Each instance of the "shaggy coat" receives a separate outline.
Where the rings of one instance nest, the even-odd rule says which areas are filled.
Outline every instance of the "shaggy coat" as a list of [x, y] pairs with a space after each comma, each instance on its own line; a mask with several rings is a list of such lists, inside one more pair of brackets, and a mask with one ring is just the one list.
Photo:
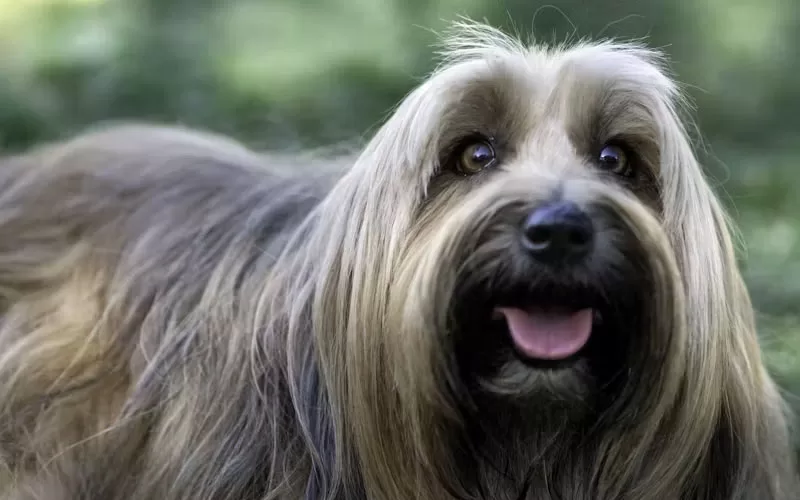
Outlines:
[[[105, 127], [4, 160], [0, 166], [0, 494], [2, 500], [440, 500], [451, 499], [544, 500], [792, 500], [800, 498], [784, 405], [762, 362], [749, 297], [738, 270], [728, 220], [698, 165], [678, 114], [682, 99], [656, 54], [634, 44], [586, 43], [554, 48], [528, 47], [482, 25], [464, 24], [448, 38], [442, 65], [404, 100], [374, 137], [352, 158], [281, 157], [257, 154], [233, 141], [203, 132], [152, 125]], [[527, 365], [496, 344], [486, 306], [500, 294], [545, 279], [530, 272], [514, 249], [514, 220], [556, 194], [583, 206], [600, 228], [603, 245], [580, 277], [600, 290], [609, 307], [602, 335], [596, 333], [585, 358], [559, 370]], [[595, 159], [598, 148], [612, 139], [626, 143], [633, 171], [602, 171]], [[492, 168], [464, 173], [460, 145], [477, 137], [494, 148]], [[578, 276], [576, 271], [547, 274], [555, 294]]]

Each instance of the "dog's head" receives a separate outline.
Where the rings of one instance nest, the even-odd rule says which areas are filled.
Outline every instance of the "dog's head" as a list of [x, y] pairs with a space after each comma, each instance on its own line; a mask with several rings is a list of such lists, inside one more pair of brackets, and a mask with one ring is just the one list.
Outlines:
[[[552, 51], [516, 47], [497, 37], [482, 40], [458, 38], [444, 65], [402, 103], [361, 159], [358, 183], [382, 221], [363, 226], [372, 232], [365, 241], [391, 237], [392, 273], [381, 280], [390, 290], [387, 320], [395, 335], [384, 340], [394, 353], [407, 353], [405, 381], [424, 378], [460, 401], [490, 395], [520, 402], [548, 398], [618, 396], [631, 383], [657, 394], [670, 358], [680, 359], [685, 339], [682, 287], [675, 243], [685, 240], [677, 226], [699, 209], [707, 211], [707, 219], [698, 223], [712, 233], [694, 243], [720, 248], [712, 202], [673, 107], [678, 93], [653, 52], [631, 45], [588, 44]], [[415, 393], [427, 384], [413, 384]]]
[[637, 422], [655, 422], [681, 399], [705, 433], [717, 410], [699, 410], [720, 392], [719, 374], [731, 367], [726, 357], [732, 332], [750, 328], [749, 302], [738, 272], [726, 218], [694, 156], [678, 111], [683, 103], [675, 83], [666, 74], [657, 53], [635, 45], [600, 43], [550, 49], [527, 48], [485, 27], [467, 25], [449, 43], [444, 64], [401, 103], [320, 209], [319, 245], [323, 247], [314, 321], [319, 325], [322, 363], [337, 375], [335, 391], [352, 412], [398, 407], [406, 416], [411, 437], [427, 432], [433, 414], [464, 420], [467, 411], [493, 412], [492, 403], [509, 402], [546, 412], [552, 402], [610, 419], [615, 426], [628, 416]]

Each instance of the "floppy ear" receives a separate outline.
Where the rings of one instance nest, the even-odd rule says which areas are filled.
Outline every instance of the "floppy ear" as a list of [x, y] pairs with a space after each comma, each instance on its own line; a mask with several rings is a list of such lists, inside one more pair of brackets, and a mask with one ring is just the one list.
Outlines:
[[721, 466], [717, 488], [723, 488], [734, 480], [733, 491], [754, 491], [761, 498], [783, 498], [779, 492], [788, 493], [792, 476], [789, 437], [783, 403], [777, 390], [765, 369], [758, 341], [750, 298], [738, 266], [733, 240], [734, 226], [711, 187], [696, 158], [677, 110], [681, 100], [675, 89], [657, 103], [656, 118], [661, 128], [661, 179], [665, 226], [675, 251], [684, 280], [688, 331], [687, 364], [682, 401], [682, 413], [697, 442], [712, 442], [715, 456], [704, 458]]
[[[394, 333], [386, 320], [389, 294], [398, 257], [437, 158], [436, 147], [443, 101], [435, 84], [427, 81], [404, 100], [364, 148], [353, 166], [338, 182], [311, 215], [296, 257], [291, 257], [293, 270], [291, 298], [308, 304], [307, 318], [298, 310], [293, 313], [295, 328], [304, 323], [312, 332], [321, 386], [314, 389], [325, 395], [332, 419], [316, 423], [309, 416], [309, 425], [324, 425], [308, 436], [320, 454], [315, 465], [318, 469], [309, 486], [309, 492], [330, 490], [339, 475], [355, 469], [362, 472], [366, 496], [370, 498], [409, 498], [417, 496], [419, 485], [407, 480], [418, 475], [419, 462], [414, 440], [407, 435], [409, 426], [390, 423], [405, 420], [397, 395], [393, 369], [394, 353], [388, 352], [385, 337]], [[344, 487], [359, 478], [346, 478]]]

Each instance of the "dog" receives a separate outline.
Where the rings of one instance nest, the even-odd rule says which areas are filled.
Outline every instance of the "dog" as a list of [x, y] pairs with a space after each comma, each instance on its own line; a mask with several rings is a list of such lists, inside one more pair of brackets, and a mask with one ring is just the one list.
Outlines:
[[254, 151], [232, 139], [208, 131], [151, 123], [103, 125], [4, 159], [0, 173], [0, 497], [7, 500], [505, 499], [664, 500], [786, 500], [799, 498], [788, 411], [762, 360], [750, 300], [735, 257], [734, 228], [695, 157], [688, 133], [685, 99], [660, 53], [636, 44], [588, 42], [542, 48], [478, 23], [462, 22], [445, 35], [440, 65], [408, 94], [360, 151], [339, 157], [278, 155]]

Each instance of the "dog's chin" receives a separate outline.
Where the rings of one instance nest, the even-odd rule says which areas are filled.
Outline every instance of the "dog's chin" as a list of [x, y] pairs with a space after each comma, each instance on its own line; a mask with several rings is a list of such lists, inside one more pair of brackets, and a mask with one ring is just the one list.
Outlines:
[[471, 304], [468, 315], [463, 320], [457, 352], [462, 377], [480, 401], [501, 399], [515, 405], [540, 407], [548, 403], [585, 409], [595, 405], [601, 392], [609, 390], [624, 367], [629, 338], [625, 330], [624, 305], [609, 303], [598, 286], [555, 283], [540, 284], [533, 290], [525, 287], [509, 287], [499, 292], [486, 293], [481, 305]]

